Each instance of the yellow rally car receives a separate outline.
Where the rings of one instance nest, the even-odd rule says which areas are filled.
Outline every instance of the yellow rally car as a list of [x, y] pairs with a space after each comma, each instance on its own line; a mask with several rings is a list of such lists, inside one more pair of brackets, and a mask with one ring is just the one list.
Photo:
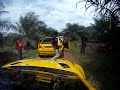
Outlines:
[[[10, 63], [3, 66], [2, 65], [2, 69], [8, 69], [8, 71], [15, 71], [15, 76], [13, 73], [12, 75], [17, 77], [14, 77], [15, 81], [16, 80], [19, 78], [21, 78], [21, 79], [19, 79], [22, 83], [22, 79], [24, 85], [25, 82], [23, 79], [25, 77], [24, 79], [26, 79], [28, 78], [35, 81], [34, 83], [38, 83], [36, 84], [40, 86], [47, 87], [48, 89], [65, 90], [96, 90], [94, 86], [91, 85], [86, 79], [85, 74], [81, 66], [77, 64], [70, 62], [69, 60], [57, 59], [57, 61], [51, 60], [45, 59], [47, 60], [42, 59], [38, 60], [30, 59], [26, 60], [22, 60]], [[29, 82], [31, 81], [26, 81], [28, 83], [30, 83], [30, 85], [29, 84], [27, 85], [27, 89], [32, 85], [34, 85]], [[28, 73], [31, 74], [33, 73], [34, 76], [29, 78], [30, 74], [29, 76]], [[26, 73], [27, 71], [27, 75], [24, 76], [24, 73]], [[9, 75], [8, 73], [7, 76]], [[31, 90], [33, 90], [32, 88]], [[42, 88], [41, 90], [43, 90]]]
[[[55, 55], [55, 53], [52, 45], [51, 42], [52, 37], [45, 37], [47, 38], [43, 38], [39, 40], [38, 46], [38, 50], [39, 56], [51, 56]], [[62, 41], [59, 37], [58, 39], [58, 43], [60, 55], [61, 58], [64, 57], [64, 46]]]

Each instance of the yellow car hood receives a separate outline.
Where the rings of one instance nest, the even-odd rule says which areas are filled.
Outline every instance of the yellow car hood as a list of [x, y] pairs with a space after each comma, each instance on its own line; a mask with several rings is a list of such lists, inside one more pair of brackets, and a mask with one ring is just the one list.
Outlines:
[[[68, 60], [61, 59], [57, 59], [55, 62], [55, 60], [45, 59], [33, 60], [35, 59], [28, 59], [24, 60], [21, 60], [10, 63], [3, 66], [2, 67], [2, 68], [6, 68], [10, 69], [14, 67], [14, 68], [19, 67], [27, 67], [27, 66], [31, 67], [35, 67], [35, 70], [32, 71], [36, 71], [39, 72], [38, 68], [42, 69], [44, 72], [44, 68], [53, 69], [55, 69], [56, 70], [55, 73], [59, 74], [69, 74], [71, 75], [76, 74], [80, 79], [89, 89], [90, 90], [96, 90], [86, 79], [84, 72], [81, 66], [77, 64], [73, 63]], [[57, 73], [57, 70], [58, 70], [65, 71], [67, 72], [63, 73], [65, 72], [59, 73]], [[26, 69], [30, 71], [31, 69], [32, 68], [28, 68]]]
[[[73, 63], [71, 63], [71, 62], [67, 60], [59, 59], [57, 61], [48, 59], [41, 59], [37, 60], [31, 59], [27, 59], [25, 60], [21, 60], [10, 63], [3, 66], [1, 67], [4, 68], [8, 68], [12, 66], [31, 66], [40, 67], [53, 68], [58, 69], [65, 70], [73, 72], [75, 72], [73, 67]], [[60, 65], [60, 63], [64, 63], [68, 65], [70, 68], [65, 68]]]

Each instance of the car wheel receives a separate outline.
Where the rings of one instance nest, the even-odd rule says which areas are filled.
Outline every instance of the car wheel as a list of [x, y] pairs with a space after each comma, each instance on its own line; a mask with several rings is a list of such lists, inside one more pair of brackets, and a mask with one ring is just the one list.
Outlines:
[[37, 55], [41, 58], [43, 58], [43, 55], [39, 55], [41, 54]]
[[40, 55], [40, 58], [43, 58], [43, 55]]

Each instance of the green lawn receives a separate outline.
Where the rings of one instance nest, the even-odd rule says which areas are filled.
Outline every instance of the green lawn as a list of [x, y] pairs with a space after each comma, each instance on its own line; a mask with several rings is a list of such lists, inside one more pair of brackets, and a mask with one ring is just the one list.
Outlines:
[[111, 83], [112, 75], [111, 76], [112, 72], [111, 74], [112, 68], [112, 54], [109, 52], [102, 52], [98, 51], [98, 47], [103, 44], [95, 43], [88, 43], [86, 50], [86, 53], [85, 54], [81, 54], [79, 48], [80, 46], [79, 45], [81, 44], [77, 43], [79, 44], [74, 45], [76, 44], [72, 44], [71, 52], [75, 54], [73, 54], [77, 60], [79, 60], [80, 65], [83, 66], [84, 69], [86, 74], [87, 79], [98, 89], [96, 90], [111, 90], [111, 86], [112, 88], [111, 84], [113, 83]]

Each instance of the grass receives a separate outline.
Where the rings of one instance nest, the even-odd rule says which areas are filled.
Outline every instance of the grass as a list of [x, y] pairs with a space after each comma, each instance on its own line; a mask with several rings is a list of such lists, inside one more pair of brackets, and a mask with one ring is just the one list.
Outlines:
[[14, 48], [15, 47], [8, 47], [2, 46], [4, 47], [0, 47], [0, 52], [7, 51], [8, 51]]
[[29, 58], [30, 59], [38, 57], [38, 53], [37, 49], [33, 50], [32, 49], [28, 50], [24, 50], [23, 53], [23, 58]]
[[95, 43], [88, 43], [86, 50], [86, 53], [85, 54], [81, 54], [79, 48], [78, 50], [79, 46], [79, 42], [77, 45], [72, 44], [71, 52], [75, 54], [72, 54], [75, 56], [77, 60], [79, 60], [80, 65], [82, 66], [85, 71], [87, 79], [98, 89], [96, 90], [111, 90], [112, 86], [111, 87], [112, 82], [111, 84], [112, 74], [111, 76], [112, 72], [111, 74], [112, 68], [112, 54], [108, 52], [102, 52], [98, 51], [98, 47], [102, 45], [103, 44]]
[[[16, 49], [8, 47], [4, 47], [6, 48], [0, 48], [0, 66], [1, 66], [8, 63], [18, 60], [18, 55], [16, 54], [18, 54]], [[38, 53], [37, 49], [33, 50], [32, 49], [28, 50], [24, 50], [22, 51], [22, 55], [23, 59], [28, 59], [26, 58], [32, 59], [38, 57]]]

